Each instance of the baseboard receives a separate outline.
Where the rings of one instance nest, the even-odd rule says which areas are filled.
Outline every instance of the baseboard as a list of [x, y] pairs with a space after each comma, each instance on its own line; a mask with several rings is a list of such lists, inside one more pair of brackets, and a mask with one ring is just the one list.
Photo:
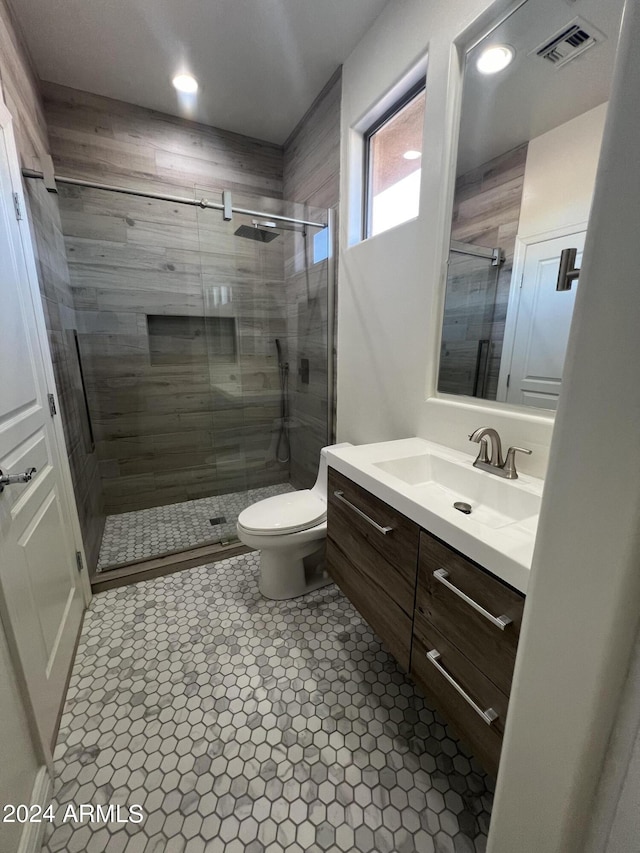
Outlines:
[[[40, 805], [43, 811], [50, 805], [52, 794], [52, 780], [46, 766], [42, 766], [36, 776], [29, 805]], [[17, 853], [40, 853], [46, 824], [44, 821], [37, 823], [25, 823]]]

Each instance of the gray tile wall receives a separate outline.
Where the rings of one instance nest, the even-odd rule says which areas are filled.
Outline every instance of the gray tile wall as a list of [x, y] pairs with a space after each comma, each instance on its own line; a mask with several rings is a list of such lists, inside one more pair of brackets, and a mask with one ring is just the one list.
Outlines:
[[[87, 444], [73, 331], [76, 321], [56, 196], [48, 193], [40, 182], [26, 181], [25, 186], [40, 286], [53, 361], [59, 404], [87, 559], [91, 570], [95, 568], [104, 524], [96, 454]], [[23, 167], [42, 169], [41, 160], [49, 151], [46, 123], [39, 92], [39, 83], [10, 15], [4, 3], [0, 3], [0, 73], [5, 101], [12, 115], [20, 160]]]
[[[289, 466], [276, 463], [274, 449], [279, 409], [277, 368], [273, 338], [286, 336], [286, 295], [283, 283], [283, 240], [261, 244], [232, 236], [241, 219], [225, 224], [218, 212], [87, 189], [67, 188], [60, 193], [62, 221], [100, 466], [106, 511], [116, 513], [287, 481]], [[50, 84], [44, 84], [44, 102], [56, 172], [101, 182], [219, 201], [221, 189], [232, 189], [235, 203], [253, 207], [260, 195], [259, 206], [276, 213], [282, 208], [282, 148], [120, 102]], [[198, 319], [204, 315], [230, 318], [236, 327], [236, 356], [221, 356], [210, 329], [205, 329], [206, 342], [198, 341]], [[149, 351], [148, 315], [186, 318], [183, 326], [154, 340], [154, 359]]]
[[[308, 261], [306, 268], [294, 260], [305, 248], [300, 236], [289, 239], [285, 266], [289, 325], [289, 359], [291, 366], [291, 482], [298, 488], [312, 486], [317, 472], [320, 448], [327, 443], [327, 408], [335, 404], [327, 400], [327, 261], [312, 265], [313, 232], [309, 232], [307, 249]], [[342, 69], [338, 69], [284, 146], [284, 197], [288, 200], [319, 208], [332, 208], [336, 213], [339, 201], [340, 160], [340, 107], [342, 88]], [[303, 383], [300, 375], [301, 359], [309, 360], [309, 384]]]
[[443, 333], [443, 347], [439, 379], [439, 390], [449, 393], [471, 394], [479, 339], [491, 339], [492, 346], [486, 398], [495, 400], [513, 263], [513, 257], [520, 213], [526, 158], [528, 145], [526, 143], [458, 177], [456, 184], [452, 228], [452, 240], [490, 247], [501, 247], [506, 259], [500, 270], [496, 287], [488, 264], [476, 261], [460, 262], [460, 256], [454, 256], [458, 262], [450, 267], [447, 289]]

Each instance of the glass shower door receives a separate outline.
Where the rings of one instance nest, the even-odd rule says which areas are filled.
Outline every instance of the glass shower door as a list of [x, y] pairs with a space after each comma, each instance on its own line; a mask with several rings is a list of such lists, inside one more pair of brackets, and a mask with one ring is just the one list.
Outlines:
[[[292, 367], [290, 400], [291, 442], [290, 480], [296, 489], [312, 487], [316, 478], [321, 448], [330, 442], [333, 399], [329, 400], [329, 332], [333, 319], [333, 289], [329, 278], [333, 275], [332, 256], [332, 236], [329, 225], [323, 229], [309, 227], [285, 233], [285, 278], [287, 290], [287, 311], [289, 355]], [[285, 206], [286, 215], [318, 222], [329, 223], [329, 211], [287, 202]]]
[[[438, 385], [439, 392], [495, 399], [500, 364], [502, 335], [496, 336], [495, 323], [501, 321], [504, 327], [504, 318], [496, 317], [496, 298], [500, 269], [500, 264], [495, 264], [491, 256], [492, 250], [469, 244], [468, 249], [464, 249], [464, 244], [457, 244], [458, 248], [452, 248], [449, 256]], [[484, 251], [488, 256], [478, 256], [475, 251]]]
[[69, 266], [75, 288], [79, 359], [85, 383], [88, 412], [95, 442], [99, 475], [92, 487], [100, 491], [106, 519], [98, 567], [102, 571], [185, 550], [212, 539], [209, 527], [201, 523], [197, 501], [210, 489], [212, 412], [196, 209], [188, 205], [89, 188], [61, 188], [59, 201], [70, 232], [66, 238]]
[[234, 214], [231, 222], [212, 220], [207, 211], [198, 211], [198, 217], [210, 384], [214, 402], [212, 446], [218, 526], [223, 541], [235, 538], [235, 524], [240, 510], [258, 500], [296, 488], [308, 487], [316, 477], [320, 447], [327, 443], [327, 275], [328, 263], [319, 233], [326, 237], [326, 229], [269, 219], [273, 215], [325, 223], [328, 211], [312, 209], [268, 197], [233, 197], [233, 204], [260, 214]]
[[[269, 220], [274, 215], [326, 223], [327, 212], [264, 197], [234, 197], [234, 205], [261, 212], [256, 215], [236, 215], [226, 223], [220, 211], [85, 188], [72, 188], [60, 194], [68, 218], [73, 214], [77, 238], [69, 238], [69, 262], [79, 299], [77, 308], [79, 351], [87, 388], [87, 402], [100, 468], [100, 487], [107, 517], [98, 570], [102, 571], [235, 539], [237, 517], [242, 508], [269, 495], [314, 483], [321, 447], [327, 443], [327, 274], [327, 229]], [[210, 190], [196, 187], [193, 198], [220, 197]]]

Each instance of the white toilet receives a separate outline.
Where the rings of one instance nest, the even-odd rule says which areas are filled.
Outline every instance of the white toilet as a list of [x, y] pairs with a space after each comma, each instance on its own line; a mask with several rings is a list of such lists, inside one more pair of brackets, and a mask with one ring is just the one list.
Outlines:
[[[312, 489], [290, 492], [265, 499], [252, 505], [241, 512], [237, 523], [237, 531], [240, 541], [252, 548], [260, 550], [260, 592], [269, 599], [282, 600], [293, 598], [331, 583], [331, 579], [326, 572], [324, 557], [325, 553], [327, 501], [327, 448], [322, 448], [317, 479]], [[351, 446], [347, 443], [332, 447]]]

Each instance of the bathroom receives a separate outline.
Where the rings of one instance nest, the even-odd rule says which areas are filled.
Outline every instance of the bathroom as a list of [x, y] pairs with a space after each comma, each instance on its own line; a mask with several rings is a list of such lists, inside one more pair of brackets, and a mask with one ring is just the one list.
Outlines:
[[[33, 312], [32, 338], [5, 334], [2, 381], [15, 416], [37, 418], [29, 403], [20, 404], [29, 355], [41, 345], [40, 396], [56, 409], [17, 441], [10, 406], [3, 410], [0, 466], [5, 474], [37, 469], [25, 485], [13, 483], [0, 494], [2, 658], [2, 850], [295, 850], [578, 851], [631, 850], [637, 831], [637, 612], [637, 351], [634, 242], [640, 197], [635, 100], [640, 71], [633, 47], [640, 25], [637, 3], [554, 2], [359, 2], [349, 11], [290, 3], [215, 12], [198, 7], [188, 21], [178, 4], [136, 4], [126, 15], [101, 4], [57, 8], [30, 1], [0, 5], [0, 69], [11, 205], [4, 229], [23, 246], [26, 290], [4, 308]], [[351, 549], [364, 523], [334, 493], [362, 509], [382, 501], [423, 537], [426, 531], [515, 594], [524, 610], [499, 766], [440, 707], [394, 637], [415, 602], [401, 605], [394, 625], [374, 612], [378, 587], [367, 572], [390, 564], [395, 532], [382, 538], [371, 563], [347, 578], [337, 552], [357, 563], [371, 537]], [[328, 451], [328, 507], [326, 584], [299, 597], [263, 595], [259, 589], [273, 545], [252, 550], [235, 528], [239, 514], [269, 498], [287, 502], [314, 486], [324, 445], [349, 444]], [[538, 402], [513, 403], [519, 288], [512, 283], [540, 233], [572, 237], [567, 279], [555, 296], [577, 307], [564, 316], [562, 392], [528, 388]], [[413, 507], [418, 463], [402, 468], [402, 439], [411, 461], [428, 446], [446, 474], [461, 467], [495, 494], [538, 503], [524, 558], [504, 554], [509, 532], [455, 538], [462, 525], [481, 525], [480, 511], [431, 524]], [[393, 228], [366, 230], [364, 142], [398, 106], [421, 102], [419, 155], [409, 169], [414, 195]], [[526, 60], [547, 68], [536, 51], [575, 20], [595, 43], [552, 73], [580, 82], [575, 90], [540, 86], [534, 105], [474, 92], [470, 72], [484, 39], [498, 33], [515, 54], [510, 80]], [[129, 807], [135, 793], [145, 816], [141, 824], [61, 822], [67, 803]], [[492, 428], [515, 453], [516, 481], [471, 464], [496, 448], [490, 433], [467, 438], [480, 428]], [[232, 98], [211, 85], [215, 56], [200, 33], [218, 24], [238, 61], [221, 72]], [[9, 821], [10, 804], [56, 809], [54, 821]], [[201, 91], [177, 96], [170, 79], [181, 69], [194, 72]], [[258, 43], [273, 36], [270, 73], [260, 75]], [[599, 56], [608, 69], [604, 88], [583, 68]], [[551, 164], [535, 186], [536, 160], [549, 142]], [[510, 120], [517, 135], [501, 148], [490, 148]], [[52, 655], [38, 676], [39, 641]], [[587, 229], [584, 257], [573, 237]], [[462, 257], [471, 281], [453, 270]], [[489, 316], [474, 317], [480, 297]], [[74, 577], [59, 568], [68, 554]]]

